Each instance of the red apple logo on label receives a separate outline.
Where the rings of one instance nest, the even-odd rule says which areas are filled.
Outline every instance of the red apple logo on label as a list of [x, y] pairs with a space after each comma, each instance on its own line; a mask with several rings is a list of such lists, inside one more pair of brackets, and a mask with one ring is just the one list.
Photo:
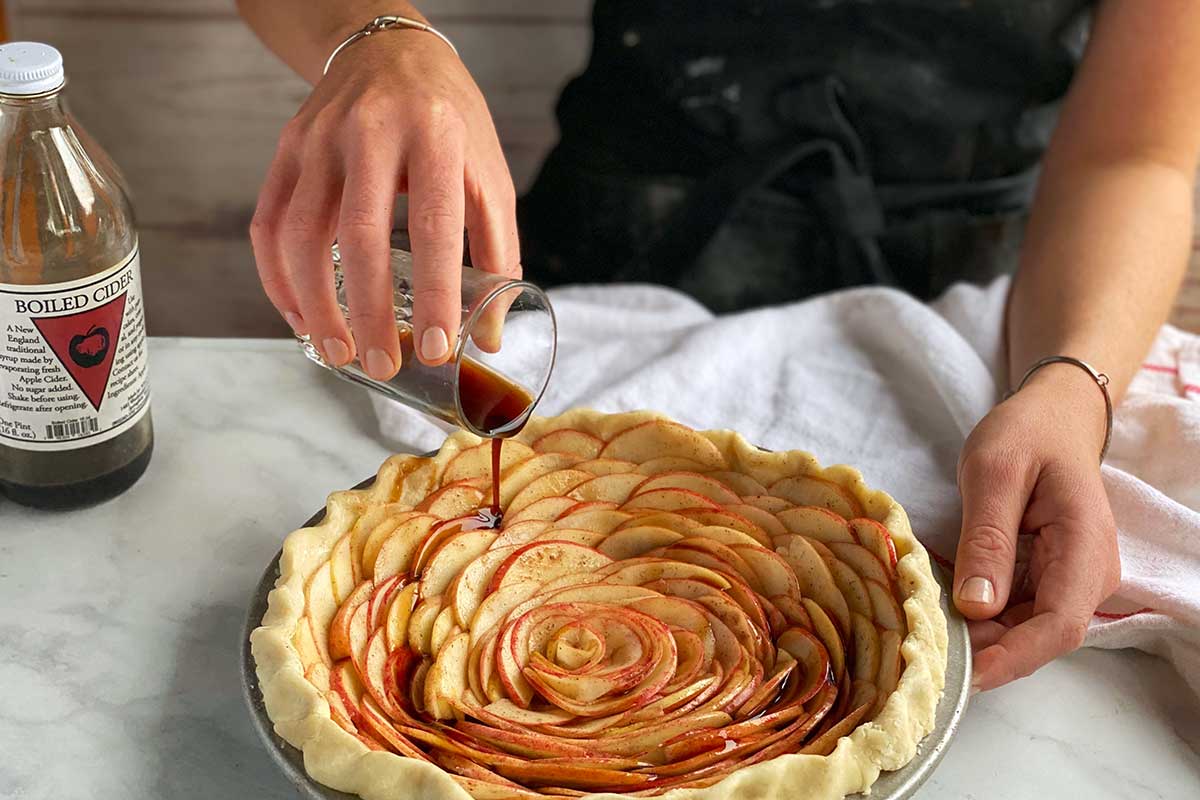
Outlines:
[[101, 364], [104, 360], [108, 352], [110, 344], [110, 336], [106, 327], [93, 325], [85, 332], [72, 337], [69, 344], [69, 354], [72, 361], [82, 367], [91, 367]]

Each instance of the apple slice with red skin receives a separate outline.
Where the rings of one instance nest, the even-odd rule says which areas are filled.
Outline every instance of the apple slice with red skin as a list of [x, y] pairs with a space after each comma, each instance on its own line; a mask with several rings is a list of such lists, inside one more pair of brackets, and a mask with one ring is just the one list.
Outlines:
[[853, 678], [857, 680], [874, 681], [879, 671], [881, 650], [879, 631], [870, 619], [855, 612], [852, 616], [852, 628], [854, 648], [853, 653]]
[[[502, 472], [500, 485], [501, 493], [501, 508], [509, 509], [512, 500], [533, 481], [550, 473], [570, 468], [580, 460], [577, 456], [564, 453], [543, 453], [514, 465]], [[559, 496], [565, 492], [552, 492], [543, 496]]]
[[591, 510], [615, 510], [620, 504], [616, 502], [603, 500], [582, 500], [577, 498], [576, 494], [580, 488], [588, 486], [592, 481], [584, 481], [586, 482], [570, 492], [567, 497], [577, 502], [555, 517], [553, 521], [558, 521], [575, 514], [584, 513]]
[[689, 535], [689, 531], [704, 527], [702, 523], [685, 517], [677, 513], [642, 510], [635, 513], [633, 517], [618, 526], [616, 530], [620, 530], [633, 527], [651, 526], [665, 528], [684, 535]]
[[703, 566], [732, 578], [740, 578], [746, 581], [756, 593], [763, 594], [764, 590], [758, 575], [753, 568], [733, 549], [712, 540], [696, 537], [689, 537], [664, 549], [662, 553], [651, 553], [650, 555]]
[[467, 689], [467, 673], [470, 638], [469, 634], [461, 633], [448, 639], [437, 652], [437, 656], [426, 676], [424, 689], [426, 710], [434, 719], [452, 719], [454, 715], [454, 707], [450, 701], [459, 699]]
[[812, 598], [831, 614], [843, 632], [849, 633], [851, 625], [849, 608], [845, 599], [835, 582], [829, 568], [810, 542], [803, 536], [791, 534], [777, 539], [777, 551], [791, 567], [798, 580], [802, 596]]
[[595, 549], [607, 538], [606, 534], [593, 531], [570, 528], [554, 528], [536, 536], [534, 541], [563, 541], [581, 545]]
[[363, 700], [360, 716], [362, 726], [374, 737], [383, 742], [393, 751], [405, 757], [412, 758], [428, 762], [429, 758], [406, 737], [399, 733], [389, 720], [385, 712], [371, 697], [367, 696]]
[[[799, 598], [778, 595], [770, 598], [770, 601], [783, 617], [786, 626], [802, 627], [808, 630], [813, 631], [813, 623], [806, 609]], [[776, 625], [772, 625], [772, 630], [776, 629]]]
[[556, 519], [553, 523], [554, 527], [563, 527], [589, 530], [608, 535], [633, 518], [629, 514], [609, 508], [592, 508], [574, 512]]
[[330, 717], [337, 725], [350, 734], [358, 736], [359, 732], [357, 728], [353, 722], [349, 711], [346, 707], [341, 695], [332, 691], [328, 691], [325, 696], [330, 708]]
[[615, 561], [621, 561], [641, 556], [654, 549], [668, 546], [682, 539], [682, 535], [665, 528], [649, 526], [639, 526], [617, 531], [607, 536], [601, 544], [597, 545], [597, 549]]
[[727, 510], [693, 509], [684, 509], [679, 511], [680, 515], [699, 522], [705, 526], [717, 526], [731, 528], [747, 534], [764, 546], [771, 546], [772, 542], [769, 536], [760, 528], [749, 520]]
[[600, 453], [601, 457], [609, 457], [643, 463], [652, 459], [667, 457], [685, 458], [704, 465], [709, 470], [723, 469], [725, 465], [723, 457], [717, 447], [705, 436], [681, 424], [663, 419], [656, 419], [639, 424], [620, 432], [610, 439]]
[[415, 507], [416, 511], [429, 513], [441, 519], [450, 519], [467, 515], [484, 505], [485, 491], [473, 483], [465, 481], [459, 481], [444, 486], [430, 494]]
[[583, 459], [593, 459], [597, 457], [604, 446], [603, 440], [583, 431], [572, 429], [559, 429], [548, 433], [535, 440], [532, 445], [533, 450], [541, 453], [550, 452], [568, 453]]
[[[490, 440], [460, 451], [447, 462], [445, 470], [440, 477], [440, 482], [445, 485], [465, 480], [481, 479], [492, 480], [492, 445]], [[500, 466], [501, 472], [536, 455], [533, 449], [518, 441], [510, 439], [505, 442], [500, 455]]]
[[658, 489], [669, 488], [678, 488], [687, 490], [705, 497], [719, 505], [735, 504], [740, 502], [740, 497], [719, 481], [692, 471], [674, 471], [662, 473], [646, 479], [637, 489], [636, 494], [641, 494]]
[[394, 575], [411, 572], [413, 559], [418, 551], [429, 536], [437, 519], [431, 515], [419, 515], [402, 523], [381, 543], [373, 557], [370, 549], [371, 545], [370, 540], [364, 552], [364, 573], [379, 583]]
[[855, 537], [851, 534], [847, 521], [828, 509], [809, 506], [796, 506], [780, 512], [775, 516], [788, 532], [801, 535], [823, 543], [840, 542], [856, 543]]
[[389, 653], [386, 642], [386, 631], [381, 628], [373, 633], [369, 638], [360, 676], [367, 691], [383, 710], [387, 712], [389, 717], [395, 716], [391, 700], [388, 696], [386, 686], [386, 669], [389, 659]]
[[703, 509], [716, 511], [720, 508], [717, 504], [703, 496], [685, 489], [671, 488], [666, 488], [649, 491], [635, 496], [622, 506], [621, 510], [628, 511], [642, 509], [670, 512], [677, 512], [687, 509]]
[[575, 715], [553, 707], [541, 711], [522, 708], [506, 698], [489, 704], [482, 709], [487, 713], [505, 720], [514, 725], [526, 727], [535, 726], [556, 726], [575, 719]]
[[745, 519], [763, 531], [768, 538], [767, 542], [759, 540], [765, 546], [769, 545], [772, 538], [789, 532], [775, 515], [761, 508], [738, 501], [740, 502], [725, 506], [724, 511], [729, 514], [734, 514]]
[[853, 569], [861, 578], [873, 580], [885, 585], [891, 586], [891, 575], [889, 571], [870, 550], [863, 546], [855, 544], [842, 542], [835, 542], [827, 545], [835, 557]]
[[760, 495], [743, 495], [742, 500], [743, 503], [759, 508], [772, 514], [777, 514], [789, 508], [793, 507], [793, 504], [782, 498], [774, 496], [770, 494], [762, 494]]
[[707, 470], [706, 465], [691, 459], [674, 456], [665, 456], [647, 460], [636, 465], [635, 471], [649, 477], [668, 472], [687, 471], [701, 473]]
[[416, 593], [419, 583], [411, 582], [401, 588], [392, 599], [388, 607], [383, 627], [387, 632], [387, 641], [390, 651], [407, 646], [408, 628], [410, 618], [416, 602]]
[[[719, 470], [706, 473], [708, 477], [718, 481], [736, 493], [739, 497], [749, 495], [768, 495], [767, 488], [746, 473], [726, 470]], [[741, 503], [740, 499], [732, 502]]]
[[887, 569], [890, 575], [894, 577], [898, 561], [893, 539], [887, 528], [877, 521], [867, 518], [857, 518], [850, 521], [849, 525], [852, 532], [861, 544], [873, 553]]
[[302, 663], [321, 663], [328, 666], [332, 661], [327, 652], [327, 643], [323, 639], [322, 644], [318, 646], [313, 630], [312, 620], [305, 614], [299, 621], [291, 640]]
[[779, 693], [781, 688], [797, 669], [799, 664], [786, 649], [780, 652], [788, 654], [788, 658], [779, 662], [771, 677], [764, 681], [749, 699], [740, 706], [733, 715], [735, 720], [743, 720], [763, 712]]
[[802, 666], [804, 677], [797, 690], [796, 703], [805, 703], [812, 699], [833, 676], [831, 669], [831, 660], [825, 647], [815, 635], [802, 628], [794, 627], [788, 629], [778, 636], [776, 642], [777, 647], [786, 651]]
[[882, 629], [903, 632], [906, 626], [902, 609], [892, 592], [884, 585], [868, 579], [864, 581], [870, 593], [874, 618], [875, 621]]
[[429, 651], [436, 654], [451, 636], [461, 632], [456, 624], [452, 608], [446, 605], [443, 597], [443, 606], [434, 620], [429, 637]]
[[545, 497], [566, 495], [572, 489], [582, 483], [595, 477], [590, 473], [575, 469], [560, 469], [545, 474], [533, 480], [514, 496], [508, 504], [503, 506], [508, 512], [518, 512], [521, 508]]
[[561, 576], [579, 572], [589, 572], [611, 565], [613, 560], [593, 548], [567, 542], [541, 541], [525, 545], [516, 551], [498, 567], [489, 587], [489, 592], [494, 592], [509, 584], [530, 581], [544, 583]]
[[348, 639], [350, 658], [355, 668], [360, 676], [366, 674], [366, 659], [367, 649], [372, 632], [368, 623], [369, 603], [363, 602], [358, 604], [355, 610], [351, 613], [348, 631]]
[[707, 525], [691, 530], [687, 534], [687, 538], [702, 538], [711, 540], [730, 547], [741, 545], [760, 546], [760, 542], [749, 534], [733, 528], [717, 525]]
[[334, 663], [330, 673], [330, 681], [331, 691], [335, 692], [341, 699], [344, 707], [354, 725], [358, 726], [362, 724], [362, 703], [365, 690], [350, 659], [343, 659]]
[[[395, 575], [379, 584], [375, 585], [369, 599], [368, 622], [369, 628], [373, 631], [382, 626], [386, 618], [386, 614], [396, 593], [400, 591], [404, 583], [404, 575]], [[361, 585], [373, 585], [369, 582]]]
[[541, 587], [540, 581], [529, 581], [521, 583], [514, 583], [492, 590], [490, 586], [471, 621], [470, 630], [473, 642], [481, 640], [489, 630], [495, 629], [513, 609], [530, 599]]
[[469, 626], [476, 611], [486, 596], [488, 587], [495, 572], [503, 561], [519, 549], [520, 545], [513, 545], [498, 548], [494, 546], [463, 567], [446, 592], [446, 604], [453, 608], [456, 622], [465, 629]]
[[505, 512], [500, 530], [506, 530], [516, 523], [530, 521], [552, 521], [558, 518], [567, 509], [577, 504], [574, 499], [565, 497], [547, 497], [532, 503], [516, 512]]
[[498, 536], [493, 530], [469, 530], [454, 535], [447, 539], [433, 554], [420, 572], [421, 594], [427, 596], [441, 594], [446, 591], [452, 581], [473, 561], [485, 553]]
[[615, 473], [610, 475], [596, 476], [576, 486], [568, 492], [568, 496], [583, 501], [598, 501], [613, 504], [613, 509], [625, 503], [646, 480], [645, 476], [635, 473]]
[[597, 475], [604, 475], [636, 472], [639, 465], [629, 461], [607, 458], [597, 458], [577, 463], [575, 468]]
[[849, 713], [827, 730], [807, 743], [797, 752], [802, 755], [809, 755], [828, 756], [835, 750], [838, 743], [841, 738], [850, 734], [864, 721], [872, 707], [869, 703], [864, 702], [852, 709]]
[[351, 653], [350, 632], [350, 626], [353, 615], [360, 605], [368, 602], [375, 590], [374, 584], [367, 582], [359, 585], [351, 595], [340, 605], [327, 630], [328, 654], [334, 662], [350, 657]]
[[769, 488], [771, 494], [785, 499], [797, 506], [813, 506], [830, 510], [847, 520], [862, 515], [862, 506], [851, 492], [833, 481], [809, 476], [793, 476], [776, 481]]
[[534, 540], [537, 536], [553, 527], [553, 522], [542, 520], [526, 520], [502, 529], [500, 534], [492, 544], [490, 549], [505, 549], [512, 546], [526, 544]]
[[634, 585], [640, 586], [655, 580], [677, 578], [688, 578], [701, 581], [723, 590], [729, 588], [730, 582], [727, 578], [712, 570], [700, 566], [667, 560], [643, 557], [614, 563], [597, 571], [597, 577], [607, 583]]

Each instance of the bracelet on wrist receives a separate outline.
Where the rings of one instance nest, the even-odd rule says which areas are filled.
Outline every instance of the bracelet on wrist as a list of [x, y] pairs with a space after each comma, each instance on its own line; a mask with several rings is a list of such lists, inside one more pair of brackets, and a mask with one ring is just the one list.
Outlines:
[[1011, 397], [1021, 390], [1034, 374], [1044, 367], [1058, 363], [1070, 364], [1086, 372], [1094, 381], [1100, 389], [1105, 403], [1105, 434], [1099, 460], [1102, 464], [1110, 447], [1113, 425], [1113, 410], [1111, 398], [1108, 388], [1109, 378], [1106, 374], [1097, 370], [1085, 361], [1069, 356], [1057, 355], [1043, 358], [1034, 363], [1026, 372], [1016, 387], [1005, 394], [1005, 399]]
[[390, 15], [377, 17], [349, 36], [336, 47], [325, 62], [322, 75], [327, 74], [335, 58], [345, 49], [359, 40], [384, 31], [402, 29], [417, 30], [432, 34], [443, 41], [458, 56], [458, 51], [449, 38], [432, 26], [418, 20], [401, 16]]

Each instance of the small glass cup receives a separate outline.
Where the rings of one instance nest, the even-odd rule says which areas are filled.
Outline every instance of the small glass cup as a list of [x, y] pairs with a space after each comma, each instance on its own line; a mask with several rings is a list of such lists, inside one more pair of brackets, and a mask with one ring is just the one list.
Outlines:
[[[357, 360], [339, 368], [328, 365], [306, 335], [297, 337], [307, 357], [346, 380], [369, 387], [405, 405], [484, 437], [502, 438], [519, 432], [539, 401], [550, 378], [556, 356], [557, 330], [553, 309], [545, 292], [536, 285], [463, 266], [462, 279], [462, 320], [455, 350], [448, 362], [436, 367], [425, 366], [415, 354], [411, 321], [413, 309], [411, 253], [401, 250], [391, 249], [395, 316], [401, 339], [402, 366], [390, 381], [378, 381], [370, 377]], [[340, 254], [335, 244], [333, 254], [337, 302], [349, 321]]]

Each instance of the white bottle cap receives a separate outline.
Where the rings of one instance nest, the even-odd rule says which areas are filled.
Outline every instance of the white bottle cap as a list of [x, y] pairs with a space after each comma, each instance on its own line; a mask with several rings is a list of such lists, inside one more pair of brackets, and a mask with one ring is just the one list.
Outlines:
[[12, 42], [0, 45], [0, 94], [17, 95], [35, 95], [59, 89], [65, 81], [62, 54], [50, 45], [33, 42]]

